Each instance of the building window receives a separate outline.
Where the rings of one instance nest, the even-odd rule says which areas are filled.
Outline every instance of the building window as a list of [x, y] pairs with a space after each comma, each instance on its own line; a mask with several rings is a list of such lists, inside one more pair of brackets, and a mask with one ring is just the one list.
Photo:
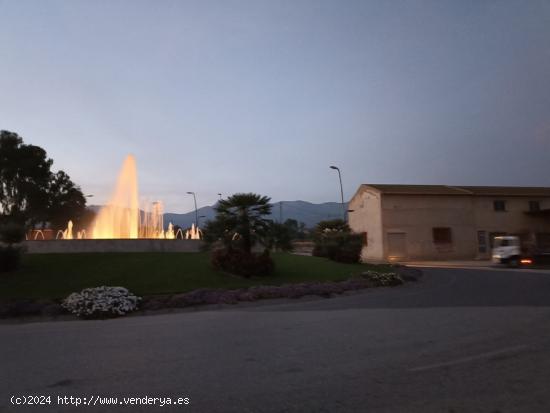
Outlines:
[[506, 201], [502, 200], [495, 200], [493, 204], [494, 206], [494, 211], [498, 211], [501, 212], [506, 211]]
[[434, 228], [432, 229], [433, 237], [433, 242], [437, 244], [448, 244], [452, 243], [452, 235], [451, 228], [445, 227], [440, 227], [438, 228]]
[[537, 212], [541, 210], [540, 206], [540, 202], [538, 201], [529, 201], [529, 211], [532, 212]]

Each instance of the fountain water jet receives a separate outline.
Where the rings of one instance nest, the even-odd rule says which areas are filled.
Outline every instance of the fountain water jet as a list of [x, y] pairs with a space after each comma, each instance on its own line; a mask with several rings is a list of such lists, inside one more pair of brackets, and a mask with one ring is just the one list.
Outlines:
[[118, 177], [115, 189], [108, 204], [101, 209], [92, 226], [91, 237], [95, 239], [101, 238], [105, 239], [122, 238], [126, 238], [135, 239], [139, 237], [139, 219], [138, 188], [136, 162], [134, 156], [130, 155], [125, 159]]
[[164, 236], [164, 238], [169, 239], [175, 239], [174, 229], [173, 228], [173, 224], [170, 222]]
[[185, 235], [185, 239], [201, 239], [202, 237], [202, 231], [199, 227], [195, 227], [195, 224], [193, 223], [190, 229], [191, 230], [187, 230]]
[[[164, 231], [164, 212], [162, 203], [158, 201], [151, 204], [140, 210], [136, 162], [133, 156], [129, 155], [125, 160], [119, 174], [115, 189], [107, 205], [101, 209], [88, 232], [80, 230], [77, 234], [77, 238], [108, 239], [116, 239], [125, 238], [129, 239], [146, 238], [175, 239], [176, 235], [172, 223], [168, 224], [168, 229]], [[202, 233], [201, 229], [192, 227], [186, 234], [185, 239], [202, 239]], [[69, 235], [72, 239], [72, 228]], [[184, 239], [183, 232], [181, 238]]]

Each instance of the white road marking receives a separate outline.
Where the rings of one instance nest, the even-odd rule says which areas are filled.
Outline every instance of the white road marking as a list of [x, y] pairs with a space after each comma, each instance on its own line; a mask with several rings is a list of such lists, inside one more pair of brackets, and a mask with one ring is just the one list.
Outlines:
[[472, 356], [465, 357], [450, 361], [423, 366], [417, 367], [408, 370], [413, 372], [420, 371], [424, 371], [438, 368], [445, 367], [467, 363], [469, 362], [492, 357], [504, 354], [518, 352], [530, 347], [526, 345], [520, 345], [516, 346], [479, 354]]

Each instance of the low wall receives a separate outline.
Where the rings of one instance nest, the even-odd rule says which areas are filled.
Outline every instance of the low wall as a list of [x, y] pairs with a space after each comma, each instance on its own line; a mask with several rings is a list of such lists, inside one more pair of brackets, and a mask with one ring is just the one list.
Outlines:
[[23, 243], [26, 247], [28, 253], [79, 253], [102, 252], [198, 252], [203, 243], [199, 240], [163, 239], [85, 239], [63, 240], [48, 240], [26, 241]]

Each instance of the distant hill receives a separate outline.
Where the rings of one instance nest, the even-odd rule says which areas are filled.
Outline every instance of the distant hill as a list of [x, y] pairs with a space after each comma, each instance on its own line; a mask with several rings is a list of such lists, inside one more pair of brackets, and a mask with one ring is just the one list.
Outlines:
[[[170, 222], [174, 225], [178, 225], [183, 228], [187, 228], [191, 226], [195, 221], [195, 210], [187, 213], [182, 214], [172, 213], [164, 213], [164, 221], [166, 227]], [[199, 226], [203, 226], [204, 222], [205, 222], [214, 218], [216, 214], [212, 206], [206, 206], [198, 209], [199, 222]]]
[[[316, 204], [304, 201], [281, 201], [273, 204], [271, 219], [279, 221], [282, 211], [282, 220], [290, 219], [294, 219], [305, 224], [309, 228], [313, 228], [318, 222], [323, 220], [341, 218], [342, 216], [342, 208], [341, 203], [331, 202]], [[195, 211], [182, 214], [170, 213], [164, 213], [164, 222], [166, 227], [170, 222], [174, 225], [178, 225], [184, 228], [190, 227], [195, 221]], [[206, 206], [198, 209], [199, 222], [202, 227], [206, 221], [213, 219], [216, 215], [213, 206]], [[102, 206], [92, 205], [88, 207], [97, 213]]]
[[[342, 207], [340, 203], [332, 202], [317, 204], [304, 201], [282, 201], [282, 209], [279, 202], [273, 204], [271, 219], [279, 221], [282, 211], [282, 220], [293, 219], [305, 223], [306, 227], [311, 228], [315, 226], [318, 222], [323, 220], [341, 218], [342, 216]], [[165, 226], [169, 222], [182, 227], [188, 227], [195, 222], [195, 212], [193, 211], [184, 214], [166, 213], [164, 215]], [[201, 227], [205, 221], [215, 218], [215, 212], [212, 206], [207, 206], [198, 209], [198, 216], [205, 216], [199, 219]]]

